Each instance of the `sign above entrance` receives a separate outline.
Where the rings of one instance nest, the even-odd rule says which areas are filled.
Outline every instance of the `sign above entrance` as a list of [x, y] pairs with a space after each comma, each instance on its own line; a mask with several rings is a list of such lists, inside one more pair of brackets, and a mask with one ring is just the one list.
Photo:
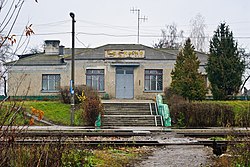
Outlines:
[[145, 50], [105, 50], [105, 57], [108, 58], [144, 58], [145, 56]]

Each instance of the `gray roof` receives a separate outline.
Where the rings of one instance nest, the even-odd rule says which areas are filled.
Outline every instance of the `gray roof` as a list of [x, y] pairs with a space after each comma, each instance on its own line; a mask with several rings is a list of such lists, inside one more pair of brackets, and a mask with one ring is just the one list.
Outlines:
[[[143, 59], [150, 60], [174, 60], [176, 59], [176, 55], [172, 53], [169, 53], [161, 51], [162, 50], [152, 48], [144, 45], [138, 44], [108, 44], [96, 48], [90, 49], [82, 49], [75, 50], [75, 55], [76, 53], [75, 59], [82, 60], [101, 59], [105, 59], [105, 50], [144, 50], [145, 52], [145, 58]], [[67, 52], [66, 50], [66, 53], [70, 54], [71, 51]], [[70, 57], [67, 57], [67, 59], [70, 59]]]
[[[201, 63], [199, 64], [201, 65], [205, 65], [207, 63], [208, 55], [208, 54], [201, 52], [195, 51], [197, 56]], [[173, 54], [177, 56], [180, 50], [176, 49], [159, 49], [164, 52]]]
[[[94, 48], [76, 48], [75, 51], [75, 60], [102, 60], [106, 59], [105, 56], [105, 51], [108, 50], [144, 50], [145, 52], [145, 57], [140, 59], [149, 60], [176, 60], [177, 55], [179, 51], [178, 50], [160, 49], [155, 49], [144, 45], [138, 44], [109, 44]], [[19, 60], [14, 62], [7, 63], [6, 65], [10, 65], [13, 64], [19, 66], [36, 66], [34, 65], [41, 66], [63, 65], [67, 64], [63, 61], [62, 62], [62, 57], [58, 55], [47, 55], [43, 53], [39, 53], [41, 54], [37, 54], [25, 55], [21, 56]], [[201, 62], [201, 65], [205, 65], [208, 55], [200, 52], [196, 52], [198, 57]], [[64, 57], [67, 61], [71, 59], [71, 49], [69, 48], [65, 48], [64, 55]], [[132, 59], [134, 58], [125, 58], [127, 59]], [[124, 58], [119, 58], [120, 59], [126, 59]], [[107, 59], [111, 59], [113, 58], [109, 58]], [[117, 60], [118, 58], [114, 58]]]
[[50, 66], [65, 65], [66, 63], [61, 60], [63, 58], [58, 55], [46, 55], [43, 53], [39, 53], [41, 54], [35, 54], [27, 56], [24, 55], [23, 58], [19, 58], [19, 60], [7, 63], [5, 65], [25, 66]]

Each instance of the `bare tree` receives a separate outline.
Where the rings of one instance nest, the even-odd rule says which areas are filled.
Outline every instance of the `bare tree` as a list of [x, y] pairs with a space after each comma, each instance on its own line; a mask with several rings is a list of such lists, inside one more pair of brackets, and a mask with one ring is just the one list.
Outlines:
[[161, 32], [161, 39], [159, 39], [158, 43], [153, 44], [153, 47], [156, 48], [161, 48], [176, 49], [180, 48], [182, 46], [182, 42], [183, 36], [184, 31], [178, 31], [177, 26], [174, 22], [173, 24], [169, 25], [166, 26], [166, 29], [162, 29]]
[[197, 14], [194, 18], [190, 20], [191, 28], [191, 32], [190, 37], [192, 42], [194, 46], [197, 51], [205, 51], [206, 38], [205, 35], [205, 27], [206, 29], [205, 21], [204, 17], [200, 14]]
[[[18, 40], [18, 42], [16, 39], [16, 35], [12, 33], [13, 30], [15, 26], [24, 4], [27, 0], [0, 0], [0, 16], [1, 14], [0, 23], [0, 83], [1, 81], [5, 83], [6, 83], [6, 74], [8, 69], [4, 69], [3, 64], [16, 58], [15, 55], [18, 50], [22, 48], [26, 49], [28, 45], [29, 41], [30, 35], [34, 33], [31, 27], [32, 25], [33, 24], [28, 25], [23, 29], [22, 34]], [[13, 45], [15, 45], [15, 49], [11, 49]]]
[[244, 48], [240, 48], [239, 51], [239, 53], [241, 57], [245, 63], [245, 70], [242, 80], [243, 82], [241, 83], [243, 83], [240, 90], [241, 93], [244, 88], [247, 82], [250, 78], [250, 53], [246, 53], [245, 49]]

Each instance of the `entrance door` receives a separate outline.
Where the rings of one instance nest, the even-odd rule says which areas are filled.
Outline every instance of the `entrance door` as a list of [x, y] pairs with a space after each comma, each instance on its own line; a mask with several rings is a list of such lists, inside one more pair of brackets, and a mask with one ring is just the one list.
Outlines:
[[117, 67], [116, 70], [116, 98], [127, 99], [133, 98], [134, 94], [134, 76], [133, 74], [134, 70], [133, 68]]

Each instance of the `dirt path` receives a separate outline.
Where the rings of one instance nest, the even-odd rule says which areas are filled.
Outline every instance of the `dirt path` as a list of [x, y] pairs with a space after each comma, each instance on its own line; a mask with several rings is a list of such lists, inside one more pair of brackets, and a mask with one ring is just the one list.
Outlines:
[[[153, 147], [152, 149], [152, 153], [146, 158], [144, 158], [140, 161], [138, 162], [133, 166], [138, 167], [206, 167], [213, 166], [213, 162], [212, 159], [214, 156], [212, 150], [213, 149], [209, 147], [205, 147], [202, 145], [196, 145], [198, 146], [192, 145], [169, 145], [171, 146], [157, 147]], [[160, 142], [167, 143], [183, 143], [194, 142], [198, 139], [179, 136], [174, 133], [155, 133], [150, 136], [146, 137], [144, 137], [144, 140], [156, 140]]]
[[140, 167], [207, 167], [212, 166], [212, 162], [211, 157], [213, 156], [212, 153], [212, 149], [207, 147], [199, 146], [166, 146], [164, 147], [157, 147], [152, 149], [154, 149], [152, 155], [145, 159], [140, 162], [138, 162], [133, 166]]

